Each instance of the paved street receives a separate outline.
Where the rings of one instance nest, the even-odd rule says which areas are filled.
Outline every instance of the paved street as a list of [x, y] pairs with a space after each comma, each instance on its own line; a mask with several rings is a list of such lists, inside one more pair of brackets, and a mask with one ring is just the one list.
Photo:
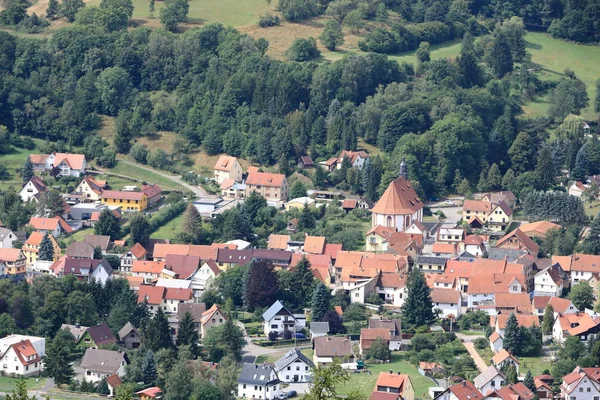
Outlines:
[[464, 342], [463, 344], [473, 359], [476, 365], [480, 372], [481, 372], [487, 368], [488, 366], [481, 357], [476, 350], [473, 343], [471, 342]]

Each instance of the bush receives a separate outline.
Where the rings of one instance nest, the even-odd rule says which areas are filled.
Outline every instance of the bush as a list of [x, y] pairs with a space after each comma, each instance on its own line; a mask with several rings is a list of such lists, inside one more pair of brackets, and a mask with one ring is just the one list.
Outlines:
[[162, 208], [161, 210], [151, 216], [150, 222], [150, 228], [152, 232], [156, 230], [167, 223], [172, 220], [185, 211], [187, 204], [185, 201], [181, 201], [170, 205], [172, 206]]
[[304, 38], [299, 38], [294, 41], [286, 53], [288, 57], [291, 61], [299, 61], [299, 62], [311, 60], [316, 58], [320, 56], [320, 52], [317, 47], [316, 39], [310, 37], [306, 39]]
[[148, 149], [144, 145], [137, 143], [135, 144], [134, 144], [130, 150], [130, 155], [134, 158], [136, 162], [140, 163], [145, 164], [147, 163]]
[[489, 347], [489, 340], [484, 338], [478, 338], [473, 341], [475, 348], [482, 350]]
[[278, 333], [274, 331], [270, 331], [268, 335], [268, 339], [271, 341], [276, 341], [278, 337]]
[[365, 321], [367, 318], [365, 306], [357, 303], [353, 303], [348, 306], [344, 312], [343, 318], [345, 322], [354, 321]]
[[276, 26], [280, 25], [281, 21], [279, 17], [277, 15], [273, 15], [269, 13], [267, 13], [259, 17], [259, 19], [258, 23], [259, 27], [269, 27]]

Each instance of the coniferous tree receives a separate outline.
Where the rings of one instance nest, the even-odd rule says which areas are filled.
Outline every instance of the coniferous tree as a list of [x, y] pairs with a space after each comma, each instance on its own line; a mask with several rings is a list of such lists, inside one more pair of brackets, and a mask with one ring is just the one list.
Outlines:
[[515, 365], [510, 364], [512, 365], [509, 365], [506, 371], [506, 382], [510, 384], [514, 384], [518, 382], [518, 376]]
[[538, 180], [539, 188], [544, 189], [548, 188], [554, 184], [556, 173], [556, 168], [550, 148], [547, 146], [543, 146], [540, 150], [537, 158], [537, 162], [535, 170]]
[[583, 248], [585, 253], [597, 255], [600, 254], [600, 214], [595, 216], [593, 220], [591, 225], [589, 234], [587, 236], [584, 241]]
[[112, 240], [117, 239], [121, 237], [121, 228], [119, 220], [112, 210], [106, 208], [100, 213], [98, 222], [94, 226], [94, 230], [96, 235], [110, 236]]
[[124, 154], [128, 153], [131, 147], [132, 132], [129, 123], [131, 116], [129, 112], [124, 110], [120, 110], [116, 120], [115, 127], [115, 131], [113, 139], [113, 145], [118, 153]]
[[21, 171], [21, 175], [23, 183], [26, 183], [32, 178], [34, 174], [34, 169], [32, 161], [31, 163], [31, 158], [28, 156], [25, 162]]
[[510, 190], [512, 190], [512, 186], [513, 187], [515, 182], [516, 176], [512, 168], [509, 168], [506, 172], [502, 180], [502, 185], [503, 189]]
[[271, 262], [263, 260], [253, 261], [248, 268], [245, 283], [244, 303], [250, 311], [257, 307], [269, 307], [276, 301], [279, 288], [277, 275]]
[[40, 243], [38, 255], [38, 259], [44, 261], [52, 261], [54, 258], [54, 249], [53, 244], [49, 236], [48, 232], [46, 232], [41, 242]]
[[534, 393], [537, 391], [536, 386], [534, 382], [533, 376], [531, 372], [531, 370], [528, 370], [524, 380], [523, 383], [526, 387]]
[[76, 340], [69, 330], [64, 329], [59, 331], [51, 342], [47, 349], [44, 361], [44, 372], [45, 376], [51, 377], [57, 385], [66, 384], [70, 383], [74, 376], [74, 371], [71, 363], [76, 359], [75, 352]]
[[316, 224], [316, 219], [310, 208], [305, 204], [301, 212], [300, 216], [298, 220], [298, 229], [304, 231], [309, 230], [314, 228]]
[[48, 6], [46, 10], [46, 16], [47, 18], [52, 20], [56, 18], [59, 12], [59, 5], [58, 0], [49, 0]]
[[600, 80], [599, 78], [596, 82], [596, 92], [594, 105], [595, 109], [595, 111], [600, 113]]
[[545, 334], [551, 334], [552, 332], [553, 327], [554, 323], [554, 313], [553, 308], [551, 304], [547, 304], [545, 308], [543, 319], [542, 328], [542, 332]]
[[317, 286], [313, 294], [311, 305], [312, 309], [312, 320], [315, 321], [322, 321], [322, 320], [329, 308], [331, 299], [331, 296], [326, 286], [321, 282]]
[[497, 164], [495, 163], [493, 164], [492, 164], [488, 172], [487, 176], [487, 180], [488, 186], [490, 190], [500, 190], [502, 187], [502, 175], [500, 170]]
[[423, 273], [418, 269], [413, 269], [409, 275], [407, 283], [408, 294], [405, 302], [402, 308], [402, 313], [404, 320], [407, 323], [417, 327], [427, 325], [434, 321], [433, 306], [429, 287], [428, 287]]
[[488, 62], [490, 66], [497, 78], [501, 78], [513, 70], [513, 57], [509, 43], [505, 34], [499, 31], [494, 36], [493, 44], [489, 54], [489, 58]]
[[173, 344], [171, 336], [169, 323], [167, 318], [162, 309], [159, 307], [152, 319], [148, 323], [144, 332], [145, 344], [147, 348], [155, 352], [164, 348], [171, 348]]
[[149, 0], [149, 5], [150, 17], [153, 18], [154, 18], [155, 6], [155, 0]]
[[202, 222], [201, 216], [196, 208], [193, 203], [189, 203], [186, 209], [184, 216], [183, 232], [190, 234], [194, 239], [194, 243], [200, 243], [201, 238]]
[[150, 385], [155, 383], [158, 377], [157, 365], [155, 359], [153, 350], [148, 350], [145, 356], [140, 368], [141, 370], [141, 374], [144, 384]]
[[198, 356], [198, 349], [199, 335], [197, 329], [196, 331], [195, 323], [192, 316], [190, 312], [186, 312], [180, 322], [177, 334], [176, 344], [179, 346], [182, 345], [188, 345], [193, 356]]
[[139, 243], [143, 246], [148, 242], [151, 231], [150, 224], [147, 217], [141, 214], [137, 214], [131, 219], [130, 224], [130, 239], [131, 245]]
[[532, 137], [532, 135], [526, 132], [520, 132], [515, 139], [513, 143], [508, 151], [508, 155], [511, 160], [511, 168], [517, 172], [523, 172], [532, 170], [535, 161], [536, 151], [536, 144]]
[[511, 313], [506, 323], [503, 346], [508, 352], [512, 354], [516, 354], [519, 350], [522, 344], [520, 327], [519, 327], [517, 319], [514, 313]]
[[463, 39], [460, 56], [458, 60], [460, 79], [460, 83], [463, 87], [468, 88], [482, 85], [483, 81], [483, 75], [481, 69], [478, 64], [478, 60], [475, 51], [473, 37], [468, 33], [466, 33]]

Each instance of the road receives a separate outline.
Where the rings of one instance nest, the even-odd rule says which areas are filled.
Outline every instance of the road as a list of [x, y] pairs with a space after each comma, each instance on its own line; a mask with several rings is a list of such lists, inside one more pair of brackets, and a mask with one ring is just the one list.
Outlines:
[[463, 344], [473, 359], [476, 365], [480, 372], [483, 372], [488, 366], [481, 357], [476, 350], [474, 346], [473, 342], [463, 342]]

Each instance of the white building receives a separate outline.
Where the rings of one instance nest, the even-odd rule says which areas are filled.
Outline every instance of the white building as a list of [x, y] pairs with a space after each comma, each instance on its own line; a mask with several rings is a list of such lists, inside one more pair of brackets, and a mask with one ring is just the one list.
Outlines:
[[6, 228], [0, 227], [0, 248], [13, 248], [13, 244], [17, 239], [15, 233], [11, 231], [12, 230]]
[[499, 370], [496, 366], [490, 365], [480, 374], [474, 379], [474, 385], [479, 391], [483, 393], [487, 393], [491, 391], [499, 389], [504, 386], [505, 377]]
[[457, 318], [461, 315], [461, 296], [459, 291], [452, 289], [443, 289], [435, 288], [431, 290], [431, 296], [433, 304], [433, 310], [437, 309], [441, 310], [441, 317], [446, 318], [451, 315]]
[[305, 327], [306, 325], [306, 320], [304, 315], [295, 315], [285, 308], [281, 302], [278, 300], [263, 314], [264, 324], [264, 332], [267, 338], [270, 332], [277, 332], [278, 335], [282, 335], [285, 330], [288, 330], [294, 332]]
[[38, 354], [39, 354], [41, 358], [45, 357], [45, 338], [25, 335], [13, 334], [0, 339], [0, 353], [3, 353], [11, 345], [23, 341], [29, 340]]
[[539, 271], [534, 277], [534, 296], [553, 296], [560, 297], [564, 288], [565, 282], [568, 282], [568, 278], [558, 263]]
[[303, 382], [310, 382], [312, 373], [314, 366], [313, 362], [303, 354], [296, 347], [286, 353], [283, 357], [276, 361], [274, 365], [275, 371], [282, 382], [290, 383]]
[[271, 365], [264, 364], [262, 365], [249, 363], [245, 363], [238, 379], [238, 385], [237, 396], [241, 398], [273, 400], [278, 398], [281, 393], [281, 383], [274, 369]]
[[193, 292], [194, 298], [199, 300], [202, 295], [204, 291], [211, 287], [214, 281], [221, 271], [216, 262], [210, 259], [202, 263], [204, 264], [187, 279], [191, 281], [190, 288]]
[[19, 192], [19, 195], [24, 203], [26, 203], [33, 199], [37, 199], [38, 195], [46, 191], [46, 187], [42, 180], [38, 176], [33, 176], [22, 188]]
[[499, 352], [503, 347], [503, 338], [498, 332], [494, 332], [490, 335], [489, 340], [490, 346], [492, 350], [495, 353]]
[[600, 368], [582, 368], [577, 366], [572, 373], [566, 375], [560, 387], [561, 391], [560, 398], [566, 400], [577, 400], [584, 399], [595, 400], [600, 398], [600, 383], [597, 377], [600, 372]]
[[115, 374], [120, 377], [124, 377], [126, 372], [126, 366], [129, 362], [125, 353], [120, 351], [113, 351], [90, 348], [86, 350], [80, 366], [83, 370], [83, 378], [90, 382], [95, 383]]
[[146, 259], [147, 250], [139, 243], [135, 243], [126, 253], [121, 256], [120, 261], [120, 266], [121, 272], [131, 273], [132, 271], [133, 261], [141, 260], [142, 261]]
[[3, 374], [10, 375], [14, 374], [20, 376], [38, 376], [43, 369], [43, 358], [45, 355], [45, 338], [21, 335], [11, 335], [0, 339], [0, 370]]

